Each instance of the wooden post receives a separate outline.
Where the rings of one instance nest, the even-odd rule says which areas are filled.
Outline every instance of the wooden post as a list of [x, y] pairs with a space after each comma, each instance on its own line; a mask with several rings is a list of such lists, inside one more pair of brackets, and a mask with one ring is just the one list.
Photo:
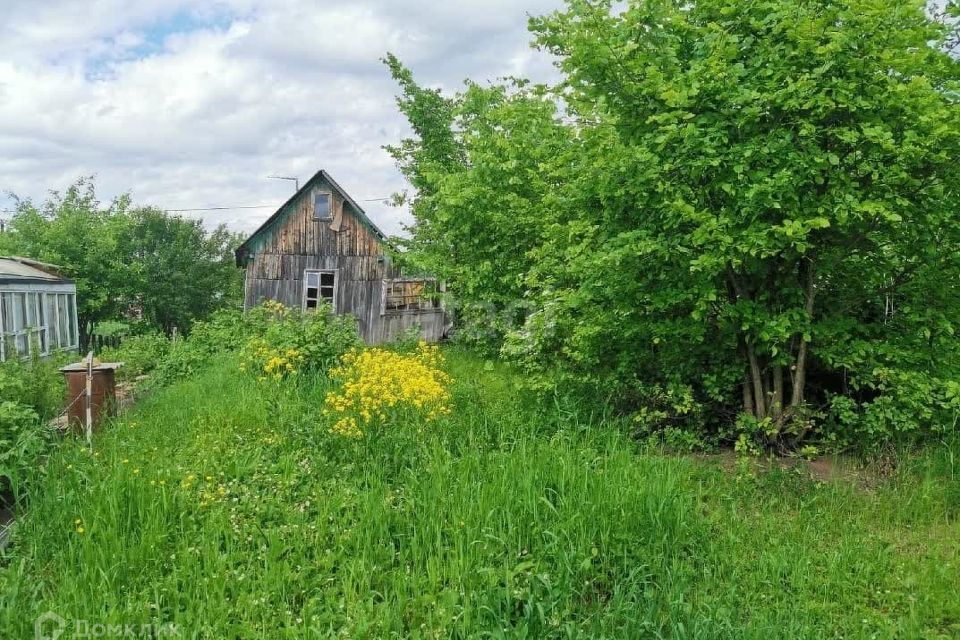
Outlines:
[[89, 351], [86, 360], [86, 384], [85, 391], [86, 427], [85, 432], [88, 445], [92, 453], [92, 429], [93, 425], [92, 414], [92, 384], [93, 362], [93, 351]]

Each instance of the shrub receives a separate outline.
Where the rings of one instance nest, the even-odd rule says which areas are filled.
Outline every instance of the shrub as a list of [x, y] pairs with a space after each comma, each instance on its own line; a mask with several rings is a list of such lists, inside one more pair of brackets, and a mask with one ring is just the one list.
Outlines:
[[166, 385], [176, 380], [189, 376], [205, 367], [213, 357], [219, 354], [239, 350], [259, 324], [258, 316], [254, 314], [248, 317], [236, 310], [225, 309], [214, 312], [208, 319], [195, 322], [187, 336], [173, 340], [166, 354], [158, 363], [148, 384], [153, 387]]
[[422, 340], [422, 326], [418, 323], [407, 328], [393, 338], [388, 346], [393, 350], [400, 352], [412, 352], [416, 350]]
[[859, 401], [847, 396], [835, 395], [830, 398], [830, 415], [832, 419], [825, 430], [828, 437], [846, 444], [853, 440], [861, 449], [875, 449], [888, 442], [913, 443], [928, 439], [932, 435], [943, 437], [955, 437], [960, 416], [960, 381], [936, 377], [926, 373], [882, 367], [873, 371], [868, 381], [861, 384], [861, 390], [869, 394], [868, 399]]
[[192, 326], [187, 338], [193, 349], [211, 355], [228, 351], [234, 351], [242, 347], [248, 336], [262, 324], [258, 311], [254, 310], [247, 314], [237, 309], [221, 309], [213, 313], [205, 320], [196, 321]]
[[46, 422], [59, 414], [63, 407], [65, 394], [65, 385], [63, 376], [58, 369], [59, 362], [71, 356], [65, 354], [61, 357], [44, 360], [36, 358], [28, 362], [12, 361], [0, 363], [0, 494], [17, 502], [25, 495], [29, 479], [39, 469], [41, 457], [46, 454], [52, 444], [53, 430], [45, 426]]
[[15, 501], [23, 496], [26, 479], [36, 470], [40, 459], [49, 446], [51, 431], [45, 428], [37, 413], [30, 407], [22, 403], [10, 400], [1, 400], [0, 405], [0, 494], [10, 494]]
[[0, 364], [0, 400], [11, 401], [27, 406], [43, 419], [50, 419], [56, 416], [62, 408], [65, 392], [65, 385], [63, 376], [58, 369], [59, 360], [42, 360], [36, 358], [29, 362], [9, 361]]
[[155, 369], [169, 352], [171, 347], [171, 341], [158, 331], [126, 338], [119, 347], [102, 349], [99, 357], [101, 361], [122, 362], [123, 366], [118, 371], [118, 378], [123, 379], [132, 379], [149, 373]]
[[347, 316], [337, 316], [322, 309], [316, 312], [306, 313], [290, 309], [277, 302], [270, 301], [251, 311], [248, 320], [251, 331], [241, 352], [241, 368], [256, 375], [262, 380], [272, 379], [278, 380], [301, 371], [326, 371], [335, 360], [360, 343], [354, 319]]

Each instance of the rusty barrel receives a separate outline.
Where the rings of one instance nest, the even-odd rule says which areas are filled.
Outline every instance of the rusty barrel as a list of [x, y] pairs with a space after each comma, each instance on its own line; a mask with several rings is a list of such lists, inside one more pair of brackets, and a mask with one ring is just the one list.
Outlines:
[[[118, 365], [114, 363], [96, 364], [92, 367], [91, 385], [91, 406], [92, 426], [95, 431], [104, 418], [115, 415], [117, 402], [116, 397], [115, 372]], [[85, 432], [86, 416], [86, 387], [87, 365], [84, 361], [66, 366], [61, 369], [65, 376], [67, 390], [66, 397], [67, 408], [66, 412], [69, 428], [81, 434]]]

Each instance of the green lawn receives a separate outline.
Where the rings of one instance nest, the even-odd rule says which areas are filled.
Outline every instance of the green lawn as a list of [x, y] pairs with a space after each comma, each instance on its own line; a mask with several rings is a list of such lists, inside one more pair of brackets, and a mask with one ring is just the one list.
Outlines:
[[888, 480], [816, 482], [802, 471], [773, 470], [749, 476], [708, 461], [640, 451], [616, 426], [578, 416], [560, 403], [539, 407], [515, 390], [511, 373], [454, 350], [447, 354], [454, 382], [454, 414], [422, 432], [398, 426], [385, 436], [354, 444], [331, 436], [321, 408], [326, 383], [320, 378], [278, 388], [246, 378], [227, 357], [203, 376], [157, 392], [98, 436], [95, 456], [73, 442], [49, 460], [48, 478], [17, 526], [0, 568], [0, 637], [32, 638], [35, 617], [46, 610], [94, 624], [174, 624], [183, 638], [425, 637], [788, 638], [960, 638], [960, 475], [947, 445], [915, 456]]

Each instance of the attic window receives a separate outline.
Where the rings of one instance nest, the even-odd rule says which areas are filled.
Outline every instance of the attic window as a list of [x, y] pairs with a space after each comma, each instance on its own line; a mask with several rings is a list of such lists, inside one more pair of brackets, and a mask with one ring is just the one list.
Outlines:
[[330, 193], [322, 192], [315, 193], [314, 202], [314, 216], [315, 220], [328, 221], [332, 220], [332, 198]]
[[390, 313], [439, 309], [440, 301], [438, 296], [439, 288], [436, 280], [430, 279], [398, 279], [384, 281], [382, 308], [384, 313]]
[[333, 306], [335, 306], [335, 297], [336, 271], [331, 271], [306, 270], [304, 278], [304, 309], [308, 311], [315, 311], [322, 300]]

